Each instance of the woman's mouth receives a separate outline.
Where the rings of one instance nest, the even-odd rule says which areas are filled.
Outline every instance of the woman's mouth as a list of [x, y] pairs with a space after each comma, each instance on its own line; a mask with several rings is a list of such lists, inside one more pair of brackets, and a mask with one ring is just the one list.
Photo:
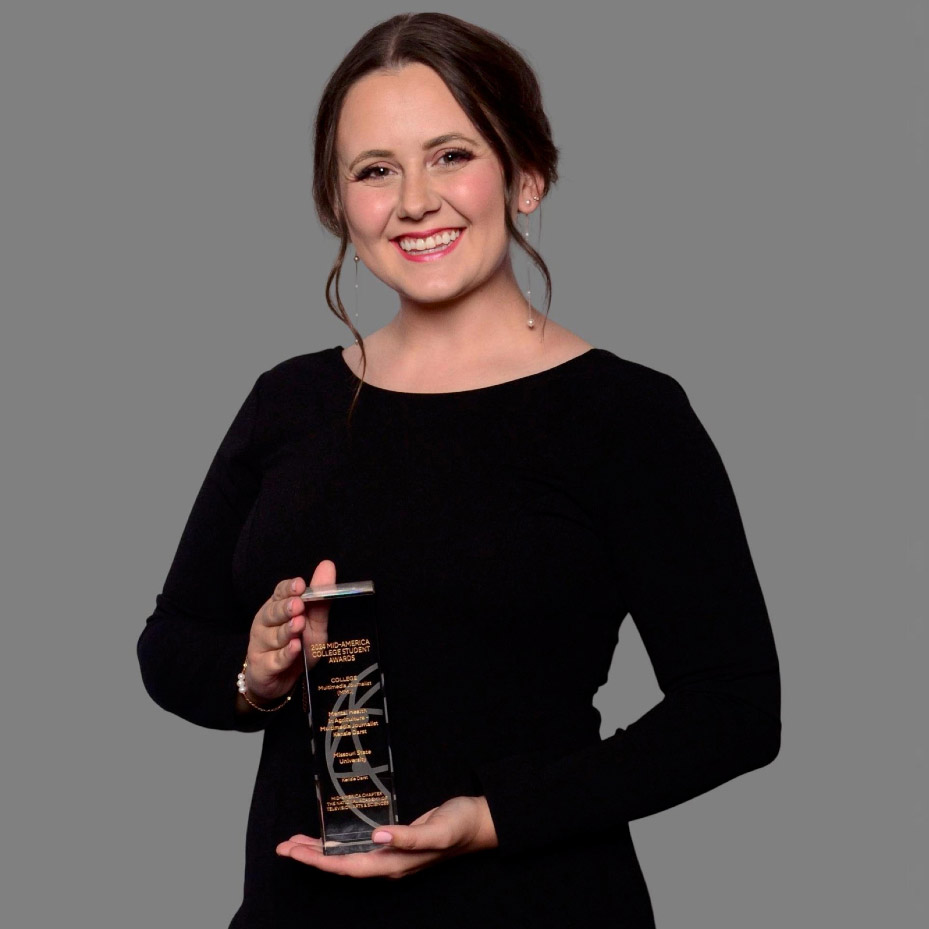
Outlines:
[[440, 257], [453, 249], [461, 236], [463, 229], [445, 229], [435, 231], [423, 236], [402, 236], [393, 240], [403, 256], [409, 260], [420, 261]]

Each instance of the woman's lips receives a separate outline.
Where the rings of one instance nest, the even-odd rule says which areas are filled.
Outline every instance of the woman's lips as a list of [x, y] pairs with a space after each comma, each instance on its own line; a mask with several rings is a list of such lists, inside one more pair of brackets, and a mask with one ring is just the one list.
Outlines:
[[[415, 235], [404, 235], [391, 240], [401, 255], [408, 260], [421, 262], [439, 259], [450, 253], [457, 245], [465, 229], [445, 228], [443, 229], [431, 230]], [[433, 240], [433, 245], [429, 247], [429, 240]]]

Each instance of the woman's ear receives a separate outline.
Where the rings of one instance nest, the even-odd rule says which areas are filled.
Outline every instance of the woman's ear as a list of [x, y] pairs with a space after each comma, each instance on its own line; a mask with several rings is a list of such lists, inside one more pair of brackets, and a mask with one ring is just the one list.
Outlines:
[[526, 214], [532, 213], [539, 206], [544, 195], [545, 186], [541, 175], [534, 171], [525, 171], [521, 173], [518, 191], [519, 199], [517, 206], [519, 212]]

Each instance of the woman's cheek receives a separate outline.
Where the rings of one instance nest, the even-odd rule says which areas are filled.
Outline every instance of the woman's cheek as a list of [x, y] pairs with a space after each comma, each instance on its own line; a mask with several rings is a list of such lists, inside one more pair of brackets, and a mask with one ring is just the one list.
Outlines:
[[352, 188], [342, 194], [348, 226], [357, 235], [364, 237], [380, 236], [391, 215], [393, 201], [395, 197], [388, 187], [374, 188], [373, 187]]
[[479, 171], [471, 172], [453, 182], [448, 195], [452, 202], [460, 204], [460, 210], [472, 219], [497, 211], [502, 212], [503, 184], [501, 174], [489, 168]]

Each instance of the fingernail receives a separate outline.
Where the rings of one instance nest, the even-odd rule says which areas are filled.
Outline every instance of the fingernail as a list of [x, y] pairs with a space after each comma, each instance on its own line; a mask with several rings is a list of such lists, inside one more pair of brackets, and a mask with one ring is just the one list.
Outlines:
[[384, 831], [375, 831], [372, 836], [372, 842], [379, 844], [389, 844], [393, 838], [391, 833]]
[[292, 592], [296, 592], [297, 587], [297, 583], [295, 578], [291, 583], [291, 588]]

